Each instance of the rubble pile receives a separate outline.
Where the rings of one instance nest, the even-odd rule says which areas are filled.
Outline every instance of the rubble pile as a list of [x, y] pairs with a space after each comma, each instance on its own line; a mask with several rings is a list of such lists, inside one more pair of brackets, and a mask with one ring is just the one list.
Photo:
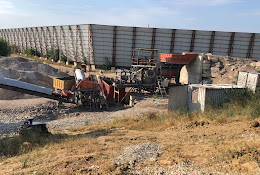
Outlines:
[[246, 71], [255, 72], [260, 69], [260, 61], [256, 61], [251, 59], [241, 58], [232, 57], [228, 56], [220, 56], [209, 54], [205, 54], [203, 57], [203, 70], [202, 74], [203, 80], [205, 80], [213, 84], [235, 84], [237, 79], [238, 73], [240, 71]]
[[[18, 80], [37, 85], [42, 86], [49, 88], [52, 88], [52, 77], [58, 77], [67, 76], [67, 74], [56, 69], [48, 65], [33, 61], [30, 61], [24, 58], [20, 57], [1, 57], [0, 60], [0, 77], [4, 77]], [[8, 100], [15, 99], [28, 98], [32, 98], [32, 96], [16, 92], [0, 89], [0, 100]]]

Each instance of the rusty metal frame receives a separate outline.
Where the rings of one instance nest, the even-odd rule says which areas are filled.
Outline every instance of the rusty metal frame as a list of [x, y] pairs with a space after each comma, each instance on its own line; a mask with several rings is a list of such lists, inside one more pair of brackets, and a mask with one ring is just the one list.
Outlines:
[[209, 47], [209, 53], [213, 53], [214, 45], [215, 37], [215, 33], [217, 32], [213, 31], [212, 30], [211, 37]]
[[92, 24], [89, 24], [88, 27], [88, 60], [89, 58], [88, 64], [91, 65], [89, 64], [94, 65], [95, 63], [94, 51], [93, 46], [93, 37]]
[[32, 47], [32, 45], [31, 36], [29, 32], [28, 28], [26, 28], [26, 32], [29, 39], [30, 47], [31, 49]]
[[75, 50], [76, 50], [75, 55], [75, 60], [77, 64], [78, 59], [77, 61], [78, 55], [78, 31], [79, 33], [78, 28], [78, 24], [76, 27], [76, 37]]
[[230, 38], [229, 47], [227, 55], [230, 56], [232, 56], [233, 51], [233, 47], [235, 35], [235, 32], [232, 32]]
[[85, 59], [85, 58], [83, 45], [81, 32], [80, 27], [81, 26], [77, 25], [76, 28], [78, 32], [79, 42], [79, 44], [81, 48], [81, 52], [83, 63]]
[[[48, 44], [48, 41], [50, 42], [51, 50], [53, 54], [54, 52], [53, 46], [51, 33], [49, 27], [46, 27], [46, 33], [47, 31], [46, 36], [46, 40]], [[47, 41], [47, 37], [49, 37], [49, 38]], [[48, 56], [48, 51], [45, 53], [47, 53]], [[48, 50], [48, 48], [46, 49]], [[52, 57], [52, 59], [53, 59], [53, 58]]]
[[196, 30], [194, 30], [193, 29], [190, 43], [190, 47], [189, 52], [193, 52], [194, 51], [194, 47], [196, 35]]
[[70, 32], [71, 28], [72, 27], [68, 26], [68, 30], [67, 41], [66, 50], [67, 62], [69, 63], [70, 54], [69, 47], [69, 41], [70, 37], [68, 36], [70, 36]]
[[24, 30], [22, 28], [20, 32], [21, 38], [21, 43], [22, 41], [21, 45], [22, 44], [21, 52], [23, 55], [24, 51]]
[[177, 29], [172, 29], [171, 43], [170, 49], [170, 53], [174, 53], [175, 42], [176, 30]]
[[4, 29], [4, 40], [7, 41], [7, 36], [6, 29]]
[[117, 41], [116, 43], [117, 35], [117, 26], [114, 26], [113, 29], [113, 46], [112, 61], [112, 67], [115, 67], [116, 65], [116, 47]]
[[133, 27], [133, 31], [132, 44], [132, 58], [134, 55], [134, 51], [136, 43], [136, 31], [137, 27]]
[[38, 51], [37, 46], [36, 38], [35, 33], [32, 27], [31, 29], [30, 27], [32, 35], [34, 39], [34, 44], [35, 52], [35, 56], [36, 56]]
[[29, 48], [28, 47], [27, 39], [28, 41], [27, 35], [27, 31], [25, 27], [23, 30], [24, 39], [25, 43], [25, 49]]
[[247, 57], [248, 58], [252, 58], [253, 51], [255, 38], [255, 33], [252, 33], [251, 36], [248, 48]]
[[21, 49], [20, 42], [20, 30], [18, 28], [16, 32], [17, 33], [18, 47], [18, 52], [22, 53], [21, 52], [21, 50], [20, 47]]
[[47, 29], [46, 27], [46, 31], [45, 33], [43, 27], [41, 27], [41, 35], [44, 39], [45, 47], [45, 54], [47, 55], [45, 55], [47, 59], [48, 55], [48, 46], [47, 37], [46, 32], [47, 34]]
[[[11, 31], [11, 34], [13, 38], [12, 42], [14, 50], [15, 50], [15, 46], [16, 46], [16, 40], [15, 40], [15, 32], [14, 32], [14, 29], [9, 30]], [[15, 52], [15, 51], [14, 52]]]
[[13, 39], [12, 40], [12, 46], [13, 50], [12, 50], [15, 54], [16, 52], [16, 48], [15, 50], [16, 44], [15, 36], [14, 29], [10, 29], [10, 33], [11, 31], [10, 35], [11, 35]]
[[60, 26], [59, 37], [59, 60], [61, 63], [61, 50], [62, 52], [61, 48], [62, 50], [61, 43], [61, 37], [62, 33], [61, 35], [62, 30], [62, 26]]
[[12, 40], [11, 33], [9, 29], [7, 29], [8, 40], [8, 44], [11, 45], [12, 45]]
[[[75, 59], [74, 61], [77, 61], [77, 58], [76, 60], [75, 57], [76, 59], [75, 53], [75, 49], [73, 41], [73, 34], [71, 26], [69, 26], [69, 38], [71, 39], [72, 47], [74, 58]], [[69, 46], [69, 45], [68, 44], [68, 46]]]
[[42, 44], [41, 38], [43, 37], [40, 38], [40, 34], [38, 28], [37, 26], [35, 30], [36, 32], [35, 39], [37, 35], [38, 39], [38, 42], [40, 47], [40, 51], [41, 57], [43, 57], [43, 53]]
[[[152, 49], [156, 48], [155, 47], [156, 36], [156, 32], [157, 28], [153, 28], [152, 35], [151, 48]], [[151, 52], [151, 60], [153, 60], [154, 56], [154, 52]]]

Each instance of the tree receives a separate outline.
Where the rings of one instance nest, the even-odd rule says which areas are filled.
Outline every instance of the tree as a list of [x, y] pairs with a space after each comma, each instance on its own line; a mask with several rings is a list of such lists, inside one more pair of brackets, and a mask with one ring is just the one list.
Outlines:
[[10, 47], [6, 41], [2, 38], [0, 38], [0, 55], [3, 56], [8, 56], [9, 55], [11, 51]]

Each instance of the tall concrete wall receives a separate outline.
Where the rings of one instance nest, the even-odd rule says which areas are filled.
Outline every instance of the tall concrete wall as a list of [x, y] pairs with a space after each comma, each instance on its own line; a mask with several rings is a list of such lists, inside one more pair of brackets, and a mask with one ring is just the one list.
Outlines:
[[217, 55], [251, 58], [260, 60], [260, 33], [221, 32], [217, 31], [184, 30], [178, 29], [147, 28], [139, 27], [131, 27], [115, 26], [88, 24], [78, 25], [56, 26], [6, 29], [0, 29], [0, 37], [3, 37], [11, 45], [15, 45], [19, 48], [18, 52], [23, 52], [24, 49], [29, 48], [34, 48], [44, 56], [48, 52], [52, 51], [56, 48], [60, 48], [63, 54], [68, 57], [71, 61], [77, 61], [82, 62], [86, 59], [90, 64], [101, 65], [105, 64], [107, 59], [113, 66], [122, 67], [130, 67], [131, 63], [132, 49], [135, 48], [149, 48], [160, 49], [160, 53], [175, 53], [179, 54], [183, 52], [210, 53]]

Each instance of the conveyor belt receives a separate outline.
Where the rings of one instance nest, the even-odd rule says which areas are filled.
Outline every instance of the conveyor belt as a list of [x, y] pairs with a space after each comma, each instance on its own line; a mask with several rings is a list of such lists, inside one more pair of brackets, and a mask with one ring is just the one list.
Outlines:
[[35, 85], [24, 82], [17, 80], [7, 78], [3, 77], [0, 77], [0, 88], [1, 88], [17, 92], [19, 92], [23, 93], [40, 97], [47, 98], [60, 101], [61, 102], [69, 102], [66, 98], [62, 98], [59, 94], [54, 94], [51, 89], [40, 86]]

